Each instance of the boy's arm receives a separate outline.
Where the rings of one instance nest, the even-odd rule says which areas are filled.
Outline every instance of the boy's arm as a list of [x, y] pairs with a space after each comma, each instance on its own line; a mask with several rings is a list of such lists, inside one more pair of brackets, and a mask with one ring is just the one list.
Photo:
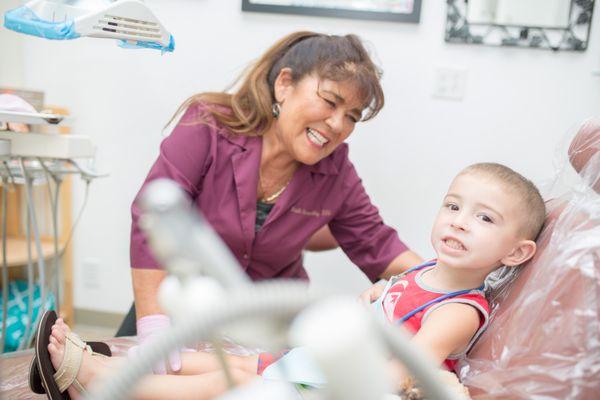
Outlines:
[[[477, 331], [480, 325], [480, 319], [479, 312], [472, 306], [462, 303], [448, 303], [432, 311], [425, 321], [424, 320], [420, 329], [413, 337], [411, 342], [416, 344], [424, 352], [428, 353], [434, 362], [439, 366], [450, 355], [464, 349]], [[399, 384], [408, 377], [408, 372], [402, 369], [394, 368], [395, 378]]]
[[423, 322], [420, 329], [414, 336], [412, 341], [430, 353], [437, 365], [441, 365], [444, 360], [450, 355], [464, 349], [480, 327], [480, 315], [476, 308], [470, 305], [462, 303], [449, 303], [435, 309]]

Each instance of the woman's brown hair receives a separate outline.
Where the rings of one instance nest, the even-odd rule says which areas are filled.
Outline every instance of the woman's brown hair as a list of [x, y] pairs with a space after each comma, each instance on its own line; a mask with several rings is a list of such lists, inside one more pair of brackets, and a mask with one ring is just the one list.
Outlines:
[[272, 109], [274, 101], [274, 83], [282, 68], [291, 68], [293, 81], [297, 82], [307, 75], [314, 73], [321, 78], [339, 82], [350, 81], [355, 84], [360, 99], [366, 112], [362, 120], [372, 119], [384, 105], [384, 95], [380, 85], [381, 71], [374, 63], [358, 37], [352, 34], [342, 36], [328, 35], [305, 31], [290, 34], [280, 40], [267, 50], [257, 62], [252, 65], [233, 83], [241, 82], [239, 88], [232, 93], [222, 92], [206, 92], [194, 95], [185, 101], [170, 120], [169, 124], [186, 109], [196, 103], [206, 103], [208, 113], [219, 123], [225, 126], [235, 133], [245, 135], [260, 135], [269, 129], [274, 120]]

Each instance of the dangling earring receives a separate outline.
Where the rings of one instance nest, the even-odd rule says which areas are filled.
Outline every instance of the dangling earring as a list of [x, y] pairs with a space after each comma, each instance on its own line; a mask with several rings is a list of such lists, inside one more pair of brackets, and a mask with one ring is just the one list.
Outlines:
[[281, 112], [281, 107], [279, 103], [275, 102], [272, 105], [272, 114], [275, 119], [279, 119], [278, 118]]

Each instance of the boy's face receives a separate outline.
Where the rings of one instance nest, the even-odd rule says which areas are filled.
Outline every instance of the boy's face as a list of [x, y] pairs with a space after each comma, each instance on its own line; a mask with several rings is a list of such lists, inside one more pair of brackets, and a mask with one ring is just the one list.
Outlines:
[[523, 238], [518, 234], [522, 218], [519, 208], [519, 203], [514, 199], [514, 195], [509, 192], [494, 178], [476, 172], [458, 175], [452, 183], [445, 197], [432, 229], [431, 240], [440, 264], [453, 268], [485, 270], [489, 273], [503, 263], [503, 259], [509, 255]]

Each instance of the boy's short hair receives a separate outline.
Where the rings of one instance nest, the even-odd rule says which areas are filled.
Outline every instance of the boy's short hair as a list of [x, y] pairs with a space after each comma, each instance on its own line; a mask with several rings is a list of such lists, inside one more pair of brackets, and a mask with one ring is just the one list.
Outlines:
[[546, 214], [545, 204], [536, 186], [529, 180], [520, 174], [508, 167], [497, 163], [478, 163], [469, 166], [460, 172], [459, 176], [464, 174], [473, 173], [478, 173], [487, 175], [499, 181], [506, 189], [515, 193], [519, 198], [522, 204], [522, 216], [521, 233], [528, 239], [535, 240], [541, 230], [545, 220]]

